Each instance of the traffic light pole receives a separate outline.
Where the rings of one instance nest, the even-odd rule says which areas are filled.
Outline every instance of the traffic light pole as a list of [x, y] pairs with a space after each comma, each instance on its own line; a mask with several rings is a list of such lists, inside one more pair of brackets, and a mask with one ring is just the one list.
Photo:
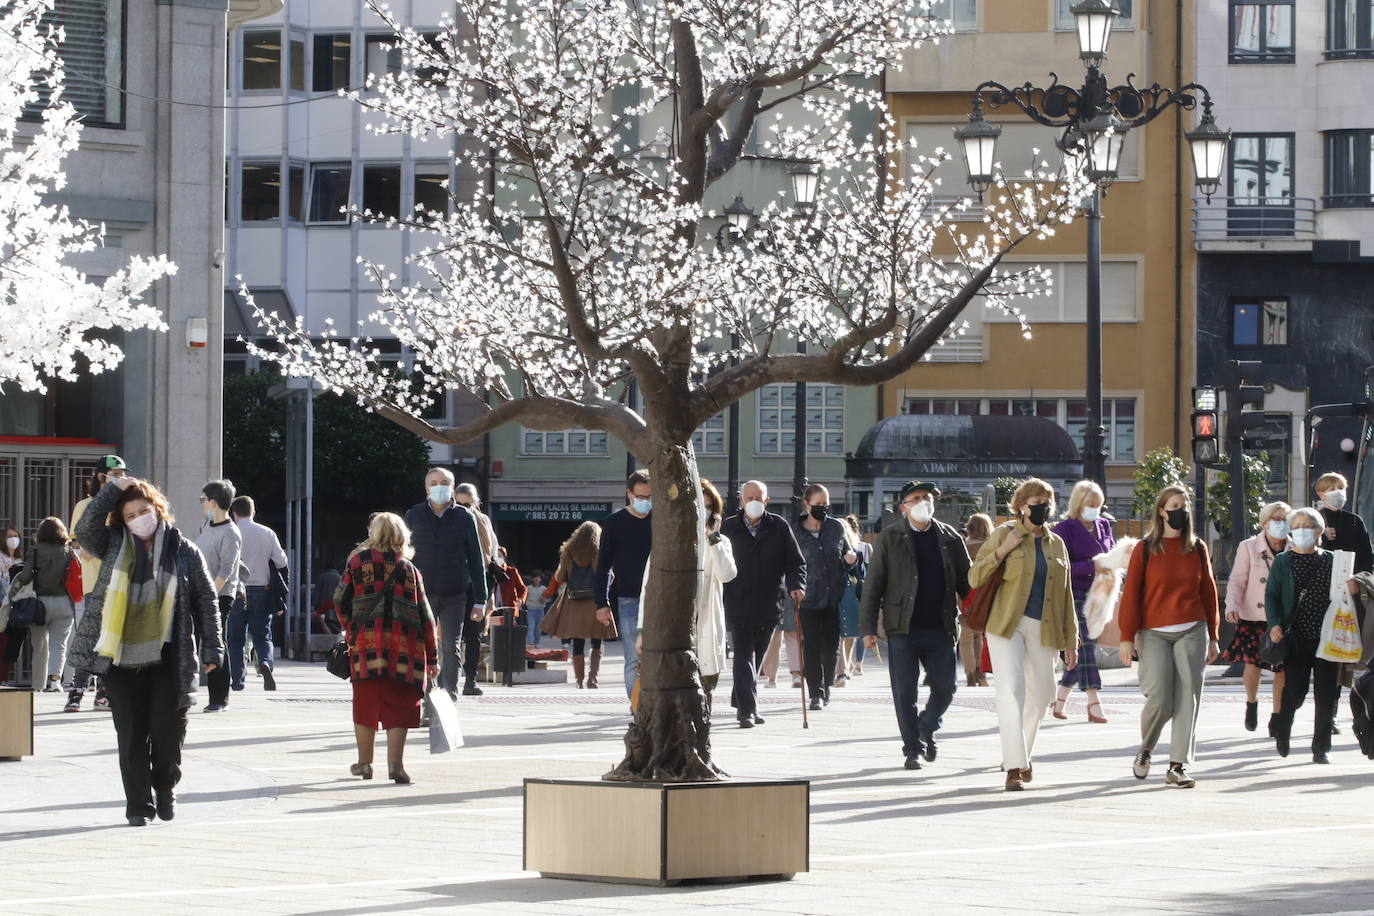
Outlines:
[[1230, 438], [1229, 458], [1231, 499], [1230, 508], [1231, 537], [1232, 557], [1234, 558], [1242, 540], [1249, 536], [1246, 526], [1244, 465], [1244, 439], [1243, 430], [1237, 430], [1238, 434]]

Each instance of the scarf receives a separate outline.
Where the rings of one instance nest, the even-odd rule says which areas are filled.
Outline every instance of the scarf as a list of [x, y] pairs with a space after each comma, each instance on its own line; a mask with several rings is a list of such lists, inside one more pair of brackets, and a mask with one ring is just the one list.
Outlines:
[[135, 544], [133, 537], [126, 529], [105, 594], [100, 635], [96, 648], [96, 654], [109, 658], [117, 666], [129, 668], [147, 667], [161, 662], [163, 645], [171, 640], [178, 581], [175, 558], [166, 550], [168, 530], [166, 523], [159, 523], [151, 548], [144, 562], [150, 567], [135, 581], [135, 567], [143, 565], [135, 552], [143, 549]]

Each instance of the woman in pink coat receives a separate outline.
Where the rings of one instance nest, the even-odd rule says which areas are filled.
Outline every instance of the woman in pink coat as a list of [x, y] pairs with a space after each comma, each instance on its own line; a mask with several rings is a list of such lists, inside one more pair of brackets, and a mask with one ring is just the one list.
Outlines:
[[1275, 671], [1272, 692], [1272, 711], [1269, 728], [1271, 737], [1279, 711], [1284, 682], [1282, 667], [1273, 668], [1259, 659], [1258, 650], [1266, 628], [1265, 592], [1270, 566], [1275, 556], [1286, 549], [1288, 534], [1287, 517], [1291, 508], [1281, 501], [1264, 506], [1260, 515], [1260, 531], [1240, 544], [1228, 581], [1226, 599], [1226, 619], [1236, 625], [1235, 636], [1222, 657], [1226, 662], [1245, 662], [1244, 683], [1246, 691], [1245, 729], [1253, 732], [1257, 727], [1258, 692], [1263, 669]]

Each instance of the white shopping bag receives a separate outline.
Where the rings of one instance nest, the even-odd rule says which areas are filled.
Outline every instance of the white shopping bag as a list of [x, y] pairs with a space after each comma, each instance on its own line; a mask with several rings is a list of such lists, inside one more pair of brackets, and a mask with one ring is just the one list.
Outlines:
[[1348, 584], [1354, 573], [1354, 553], [1349, 551], [1335, 551], [1333, 561], [1330, 605], [1325, 618], [1317, 651], [1317, 657], [1339, 663], [1358, 663], [1362, 654], [1362, 641], [1353, 596], [1349, 593]]
[[444, 753], [462, 747], [464, 742], [455, 705], [447, 691], [436, 685], [431, 688], [426, 695], [425, 704], [429, 720], [429, 740], [431, 754]]

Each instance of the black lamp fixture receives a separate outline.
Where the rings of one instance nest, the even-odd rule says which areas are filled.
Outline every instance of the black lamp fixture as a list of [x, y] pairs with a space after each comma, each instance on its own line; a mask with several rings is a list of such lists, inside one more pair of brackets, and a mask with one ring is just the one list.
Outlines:
[[822, 164], [812, 161], [804, 161], [796, 164], [789, 172], [794, 202], [798, 210], [808, 214], [814, 211], [816, 204], [822, 172]]
[[1107, 55], [1113, 24], [1120, 11], [1107, 0], [1082, 0], [1069, 9], [1075, 20], [1080, 50], [1080, 58], [1089, 68], [1100, 68]]
[[972, 112], [968, 115], [969, 123], [958, 128], [954, 131], [965, 165], [969, 183], [981, 201], [983, 193], [995, 182], [995, 154], [997, 140], [1002, 131], [999, 126], [989, 123], [983, 118], [981, 100], [975, 96]]

